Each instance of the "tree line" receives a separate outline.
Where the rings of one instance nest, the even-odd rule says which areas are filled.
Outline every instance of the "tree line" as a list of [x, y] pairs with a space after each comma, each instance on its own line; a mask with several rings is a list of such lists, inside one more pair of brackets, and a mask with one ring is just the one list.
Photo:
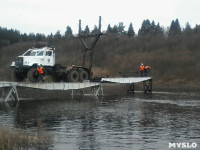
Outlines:
[[[149, 36], [156, 36], [158, 35], [168, 37], [172, 37], [176, 35], [182, 34], [186, 34], [199, 33], [200, 31], [200, 25], [197, 25], [193, 28], [191, 28], [190, 24], [187, 22], [184, 28], [182, 29], [179, 23], [178, 19], [172, 21], [169, 27], [170, 28], [163, 29], [165, 28], [161, 27], [159, 23], [156, 24], [153, 20], [151, 23], [149, 19], [143, 21], [141, 27], [138, 31], [138, 34], [136, 34], [133, 25], [133, 23], [130, 23], [130, 24], [127, 31], [125, 31], [125, 27], [122, 21], [118, 23], [120, 24], [112, 26], [110, 24], [107, 26], [107, 30], [104, 32], [108, 33], [115, 34], [119, 36], [122, 35], [127, 35], [128, 37]], [[9, 29], [2, 27], [0, 27], [0, 47], [6, 46], [19, 42], [32, 42], [47, 41], [51, 43], [54, 40], [66, 38], [75, 36], [73, 33], [72, 29], [69, 25], [68, 27], [67, 25], [65, 33], [63, 35], [59, 30], [54, 34], [52, 33], [46, 36], [45, 34], [37, 33], [36, 34], [32, 33], [26, 34], [28, 33], [19, 33], [21, 32], [15, 29]], [[98, 30], [96, 24], [92, 30], [89, 29], [88, 25], [83, 29], [81, 29], [81, 34], [87, 35], [90, 34], [96, 34]]]

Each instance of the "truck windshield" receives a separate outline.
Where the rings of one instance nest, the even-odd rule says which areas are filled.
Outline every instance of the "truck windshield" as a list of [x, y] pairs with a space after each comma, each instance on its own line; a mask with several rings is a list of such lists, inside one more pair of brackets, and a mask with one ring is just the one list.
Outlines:
[[36, 55], [36, 51], [31, 51], [30, 56], [35, 56]]
[[38, 51], [37, 56], [43, 56], [43, 51]]
[[25, 56], [30, 56], [31, 55], [31, 51], [27, 51], [22, 55]]

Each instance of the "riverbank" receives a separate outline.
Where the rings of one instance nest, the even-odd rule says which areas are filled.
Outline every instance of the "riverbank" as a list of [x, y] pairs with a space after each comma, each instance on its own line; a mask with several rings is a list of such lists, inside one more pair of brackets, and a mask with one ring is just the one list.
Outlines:
[[10, 128], [5, 127], [1, 127], [0, 130], [0, 150], [17, 150], [22, 149], [37, 148], [39, 149], [44, 148], [51, 144], [51, 137], [47, 136], [48, 135], [43, 136], [39, 135], [36, 133], [25, 133], [24, 131]]

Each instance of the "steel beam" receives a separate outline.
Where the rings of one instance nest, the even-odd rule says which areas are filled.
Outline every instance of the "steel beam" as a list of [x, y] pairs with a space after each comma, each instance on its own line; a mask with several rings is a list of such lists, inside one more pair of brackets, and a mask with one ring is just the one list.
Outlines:
[[12, 84], [11, 87], [3, 87], [3, 92], [1, 98], [2, 99], [5, 101], [8, 101], [9, 97], [10, 98], [15, 101], [19, 101], [19, 98], [16, 86]]

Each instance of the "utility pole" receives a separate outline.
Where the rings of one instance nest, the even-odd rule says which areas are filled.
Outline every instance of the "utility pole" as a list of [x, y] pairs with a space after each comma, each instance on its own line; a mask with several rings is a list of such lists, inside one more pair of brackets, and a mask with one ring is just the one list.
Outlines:
[[99, 16], [99, 26], [97, 35], [94, 41], [90, 50], [90, 64], [89, 69], [90, 73], [93, 65], [93, 62], [94, 48], [98, 40], [102, 34], [101, 33], [101, 16]]
[[[78, 36], [82, 43], [83, 43], [84, 47], [83, 61], [82, 65], [83, 65], [84, 68], [85, 66], [85, 62], [86, 52], [89, 50], [90, 61], [89, 66], [89, 70], [90, 74], [93, 66], [93, 60], [94, 50], [95, 46], [101, 35], [104, 35], [101, 32], [101, 16], [99, 16], [99, 25], [97, 34], [93, 35], [81, 35], [81, 20], [79, 20], [79, 32]], [[85, 40], [86, 38], [90, 38], [91, 37], [95, 37], [95, 38], [90, 47], [89, 48]]]
[[86, 43], [82, 37], [81, 39], [81, 20], [79, 20], [79, 35], [78, 35], [85, 48], [84, 51], [83, 57], [83, 61], [82, 66], [85, 67], [85, 62], [86, 52], [88, 49], [88, 47]]

